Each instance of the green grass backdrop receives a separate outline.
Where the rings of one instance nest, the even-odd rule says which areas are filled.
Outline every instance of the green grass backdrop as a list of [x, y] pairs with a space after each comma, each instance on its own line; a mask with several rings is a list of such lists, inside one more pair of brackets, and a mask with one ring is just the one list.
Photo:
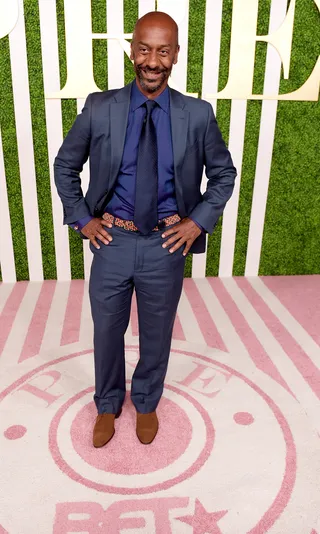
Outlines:
[[[320, 111], [319, 102], [291, 102], [279, 102], [272, 164], [259, 274], [269, 275], [311, 274], [320, 272], [320, 144], [319, 129]], [[56, 272], [48, 159], [38, 4], [38, 0], [24, 0], [32, 121], [42, 253], [45, 279], [56, 279]], [[8, 36], [0, 40], [0, 119], [17, 276], [20, 281], [29, 277], [16, 135]], [[244, 149], [233, 275], [244, 275], [261, 114], [262, 101], [248, 101]], [[319, 54], [320, 44], [319, 12], [313, 0], [297, 0], [290, 74], [290, 80], [281, 80], [280, 92], [285, 93], [299, 88], [311, 74]], [[205, 12], [206, 0], [190, 0], [187, 91], [201, 94]], [[232, 0], [224, 0], [220, 62], [219, 91], [225, 86], [228, 76], [232, 7]], [[107, 41], [93, 40], [94, 74], [98, 87], [103, 90], [107, 89]], [[206, 275], [218, 276], [222, 217], [213, 235], [209, 237]], [[84, 278], [82, 240], [69, 228], [72, 278]], [[56, 0], [58, 28], [61, 88], [66, 82], [66, 63], [63, 0]], [[254, 93], [262, 93], [266, 58], [266, 43], [257, 43], [254, 82]], [[92, 0], [92, 20], [93, 32], [106, 32], [106, 11], [105, 0]], [[217, 119], [224, 138], [228, 144], [231, 101], [219, 99], [217, 107]], [[131, 32], [138, 15], [138, 0], [124, 0], [124, 32]], [[76, 116], [76, 100], [62, 100], [63, 131], [65, 136]], [[270, 0], [259, 0], [258, 34], [268, 34]], [[129, 59], [125, 57], [125, 84], [133, 80], [133, 70]], [[191, 276], [192, 257], [188, 257], [185, 275]]]

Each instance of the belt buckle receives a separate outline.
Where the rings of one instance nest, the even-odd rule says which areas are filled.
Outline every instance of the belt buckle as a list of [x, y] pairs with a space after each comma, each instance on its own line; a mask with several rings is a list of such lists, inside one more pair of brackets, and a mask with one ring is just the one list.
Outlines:
[[165, 228], [166, 224], [166, 223], [165, 219], [163, 219], [159, 221], [157, 225], [160, 231], [161, 230], [164, 228]]

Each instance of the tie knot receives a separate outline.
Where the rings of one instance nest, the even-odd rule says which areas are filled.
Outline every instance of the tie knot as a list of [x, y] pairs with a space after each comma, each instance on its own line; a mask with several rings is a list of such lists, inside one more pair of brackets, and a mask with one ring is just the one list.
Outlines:
[[145, 102], [145, 103], [147, 110], [147, 114], [150, 115], [154, 108], [155, 108], [157, 104], [154, 100], [150, 100], [150, 99]]

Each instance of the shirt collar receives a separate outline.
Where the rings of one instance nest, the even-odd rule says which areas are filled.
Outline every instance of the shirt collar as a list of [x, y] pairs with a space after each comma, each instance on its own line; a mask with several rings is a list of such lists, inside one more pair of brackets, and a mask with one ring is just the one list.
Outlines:
[[[131, 97], [131, 104], [130, 106], [132, 111], [134, 111], [139, 107], [143, 105], [148, 99], [139, 89], [136, 83], [135, 79], [132, 86]], [[162, 92], [155, 100], [162, 110], [169, 114], [169, 89], [167, 85], [166, 87]]]

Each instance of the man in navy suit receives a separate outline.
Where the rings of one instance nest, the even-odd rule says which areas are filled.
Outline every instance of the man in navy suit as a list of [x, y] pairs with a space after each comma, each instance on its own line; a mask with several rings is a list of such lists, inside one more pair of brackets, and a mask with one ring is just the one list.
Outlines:
[[[174, 322], [182, 288], [186, 254], [205, 252], [205, 232], [211, 234], [233, 191], [237, 173], [216, 121], [211, 105], [205, 101], [185, 96], [167, 85], [173, 64], [177, 64], [179, 49], [177, 24], [166, 13], [152, 12], [137, 20], [131, 46], [131, 55], [136, 75], [133, 82], [121, 89], [89, 94], [83, 108], [61, 146], [54, 163], [55, 181], [64, 209], [64, 223], [73, 227], [83, 239], [88, 239], [93, 256], [89, 285], [89, 292], [94, 329], [95, 403], [98, 412], [93, 432], [93, 446], [104, 446], [114, 435], [114, 421], [121, 413], [126, 391], [125, 372], [124, 336], [129, 322], [132, 293], [135, 288], [138, 310], [140, 357], [132, 377], [131, 398], [136, 410], [136, 433], [141, 443], [150, 444], [157, 434], [159, 423], [156, 410], [162, 394], [167, 370]], [[90, 181], [87, 193], [83, 196], [79, 174], [90, 155]], [[206, 192], [202, 195], [200, 189], [204, 165], [208, 179]]]

